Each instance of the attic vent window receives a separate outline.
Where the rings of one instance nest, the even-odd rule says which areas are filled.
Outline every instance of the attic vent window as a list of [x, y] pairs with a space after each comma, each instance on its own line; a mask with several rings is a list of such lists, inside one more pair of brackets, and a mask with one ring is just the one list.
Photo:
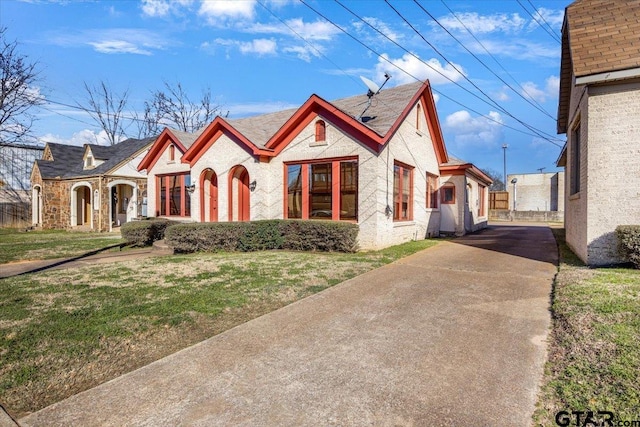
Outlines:
[[325, 142], [326, 140], [326, 125], [324, 121], [320, 120], [318, 120], [315, 124], [315, 142]]
[[169, 161], [174, 161], [175, 159], [175, 145], [171, 144], [169, 147]]
[[94, 165], [94, 160], [93, 156], [87, 156], [85, 160], [85, 169], [90, 168], [92, 168]]
[[419, 104], [417, 104], [416, 109], [416, 129], [419, 133], [421, 130], [421, 125], [420, 127], [421, 121], [421, 116], [422, 114], [421, 109], [421, 105]]

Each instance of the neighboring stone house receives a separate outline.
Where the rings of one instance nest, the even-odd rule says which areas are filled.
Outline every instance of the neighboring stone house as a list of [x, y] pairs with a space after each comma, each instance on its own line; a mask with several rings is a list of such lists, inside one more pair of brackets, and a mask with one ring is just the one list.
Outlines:
[[[560, 172], [517, 174], [511, 174], [507, 176], [507, 190], [509, 194], [510, 206], [511, 210], [519, 211], [564, 212], [564, 172]], [[515, 184], [513, 182], [514, 178], [517, 180]]]
[[558, 117], [557, 121], [558, 133], [567, 133], [567, 142], [556, 164], [565, 167], [565, 217], [566, 241], [575, 253], [589, 265], [605, 265], [622, 261], [616, 251], [617, 241], [614, 231], [619, 224], [640, 224], [640, 0], [627, 1], [579, 0], [566, 7], [562, 36], [562, 50]]
[[[193, 135], [164, 129], [138, 168], [148, 171], [149, 216], [165, 216], [192, 221], [236, 221], [295, 218], [304, 220], [325, 219], [355, 222], [360, 226], [359, 243], [362, 249], [381, 247], [440, 234], [441, 208], [439, 188], [443, 180], [441, 166], [449, 162], [429, 83], [418, 82], [381, 91], [369, 100], [365, 94], [329, 102], [313, 94], [300, 108], [240, 119], [216, 118], [207, 128]], [[486, 225], [486, 208], [483, 217], [474, 219], [474, 229]], [[465, 194], [465, 182], [455, 183], [457, 194]], [[483, 206], [487, 207], [488, 193], [482, 193]], [[491, 182], [487, 177], [480, 176], [486, 186]], [[464, 233], [464, 227], [453, 231]]]
[[51, 143], [46, 144], [42, 159], [35, 161], [31, 174], [32, 202], [32, 224], [46, 229], [77, 229], [99, 231], [108, 231], [138, 216], [143, 215], [146, 201], [146, 175], [137, 170], [137, 166], [155, 139], [149, 138], [144, 140], [129, 139], [112, 146], [105, 146], [86, 144], [82, 147]]

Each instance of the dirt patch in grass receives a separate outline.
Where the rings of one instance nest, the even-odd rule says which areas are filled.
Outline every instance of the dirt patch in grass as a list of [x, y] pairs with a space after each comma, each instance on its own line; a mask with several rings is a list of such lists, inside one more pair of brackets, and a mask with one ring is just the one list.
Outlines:
[[560, 411], [611, 411], [617, 421], [632, 421], [640, 419], [640, 385], [638, 378], [640, 367], [640, 274], [638, 270], [619, 268], [607, 268], [591, 269], [579, 264], [566, 246], [562, 230], [554, 230], [561, 251], [561, 262], [554, 286], [553, 310], [553, 324], [549, 339], [549, 351], [545, 374], [534, 419], [534, 426], [555, 426], [555, 415]]
[[0, 280], [3, 291], [0, 295], [0, 400], [14, 416], [19, 417], [130, 371], [231, 328], [381, 265], [434, 245], [435, 241], [420, 241], [380, 251], [354, 254], [289, 252], [285, 251], [180, 255], [46, 272]]

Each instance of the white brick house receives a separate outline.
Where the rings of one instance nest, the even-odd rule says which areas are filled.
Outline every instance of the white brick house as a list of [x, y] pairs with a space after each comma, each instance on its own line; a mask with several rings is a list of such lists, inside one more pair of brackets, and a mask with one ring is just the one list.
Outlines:
[[208, 127], [194, 135], [165, 130], [138, 167], [148, 171], [149, 216], [172, 216], [194, 221], [234, 221], [296, 218], [304, 220], [327, 219], [356, 222], [360, 226], [359, 243], [362, 249], [377, 248], [439, 234], [441, 210], [439, 201], [440, 167], [449, 161], [429, 84], [420, 82], [381, 91], [373, 99], [370, 107], [364, 111], [368, 103], [366, 94], [329, 102], [313, 94], [300, 108], [241, 119], [216, 118]]
[[616, 252], [617, 241], [614, 231], [619, 224], [640, 224], [640, 41], [640, 1], [604, 2], [600, 0], [579, 0], [567, 7], [563, 27], [560, 92], [558, 115], [558, 133], [567, 133], [567, 142], [557, 162], [566, 169], [565, 190], [565, 223], [567, 243], [578, 256], [589, 265], [606, 265], [622, 261]]

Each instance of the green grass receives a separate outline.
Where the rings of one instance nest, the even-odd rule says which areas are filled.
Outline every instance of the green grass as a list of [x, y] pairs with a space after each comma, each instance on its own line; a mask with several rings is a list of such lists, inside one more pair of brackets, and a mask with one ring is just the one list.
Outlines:
[[559, 245], [561, 261], [555, 283], [552, 308], [553, 316], [553, 328], [550, 335], [549, 358], [534, 420], [540, 426], [555, 425], [554, 418], [557, 411], [612, 411], [618, 421], [631, 421], [640, 419], [640, 385], [638, 381], [640, 370], [640, 270], [619, 268], [607, 268], [591, 269], [584, 266], [565, 244], [563, 230], [553, 230]]
[[0, 279], [0, 399], [14, 415], [23, 415], [103, 382], [237, 325], [372, 269], [436, 244], [434, 240], [423, 240], [381, 250], [351, 254], [335, 253], [313, 253], [280, 251], [178, 255], [114, 263]]
[[12, 229], [0, 228], [0, 264], [23, 260], [37, 260], [78, 256], [91, 251], [124, 242], [119, 233], [105, 233], [71, 232], [60, 230], [31, 231], [27, 232]]

